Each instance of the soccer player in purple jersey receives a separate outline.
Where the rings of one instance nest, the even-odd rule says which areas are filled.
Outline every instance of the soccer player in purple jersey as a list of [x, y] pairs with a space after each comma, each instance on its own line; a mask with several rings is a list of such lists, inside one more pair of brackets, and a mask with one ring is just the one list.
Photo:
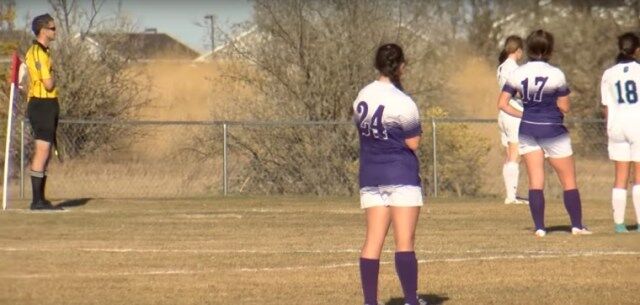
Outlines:
[[[506, 158], [503, 167], [503, 177], [506, 191], [505, 204], [528, 204], [527, 200], [516, 198], [519, 176], [518, 132], [520, 124], [520, 118], [510, 115], [503, 111], [499, 111], [498, 120], [498, 125], [500, 132], [502, 145], [506, 148]], [[513, 35], [506, 38], [503, 49], [500, 54], [499, 59], [499, 65], [497, 71], [497, 76], [500, 89], [504, 86], [510, 74], [519, 67], [518, 62], [523, 56], [523, 41], [521, 37]], [[519, 111], [523, 111], [522, 100], [518, 97], [512, 97], [509, 103]]]
[[365, 305], [377, 305], [377, 299], [379, 260], [386, 235], [390, 226], [393, 225], [395, 244], [395, 265], [405, 298], [405, 304], [412, 305], [427, 304], [424, 300], [417, 299], [418, 268], [414, 247], [415, 232], [420, 210], [423, 202], [418, 159], [416, 155], [422, 131], [417, 106], [411, 98], [404, 93], [400, 80], [405, 64], [405, 60], [402, 48], [395, 44], [384, 44], [377, 49], [375, 60], [375, 66], [379, 73], [379, 78], [361, 90], [353, 104], [354, 120], [358, 129], [360, 144], [360, 166], [359, 175], [361, 208], [365, 210], [366, 218], [366, 239], [360, 256], [360, 271]]
[[[521, 117], [519, 132], [519, 151], [523, 158], [527, 167], [529, 182], [529, 205], [535, 227], [535, 236], [542, 237], [546, 235], [546, 228], [544, 222], [544, 213], [545, 203], [543, 191], [544, 183], [544, 161], [546, 157], [557, 174], [564, 190], [563, 198], [565, 207], [571, 219], [571, 233], [575, 235], [592, 234], [582, 225], [582, 211], [580, 195], [577, 187], [572, 147], [567, 128], [563, 124], [564, 114], [570, 110], [569, 91], [563, 71], [547, 63], [553, 53], [554, 39], [552, 34], [543, 30], [538, 30], [531, 33], [526, 40], [526, 53], [530, 61], [512, 72], [503, 88], [498, 101], [498, 108], [511, 115]], [[524, 111], [520, 112], [509, 104], [509, 100], [517, 94], [522, 96]]]
[[[638, 91], [640, 84], [640, 65], [637, 61], [640, 57], [640, 38], [635, 33], [625, 33], [618, 38], [619, 53], [615, 65], [605, 71], [602, 77], [601, 88], [601, 96], [607, 122], [608, 146], [609, 156], [615, 163], [615, 176], [614, 187], [612, 191], [612, 201], [614, 224], [614, 230], [618, 233], [624, 233], [628, 232], [624, 222], [627, 197], [627, 190], [630, 166], [630, 161], [635, 164], [635, 181], [632, 191], [632, 198], [636, 213], [637, 221], [640, 224], [640, 108]], [[640, 233], [640, 225], [636, 229]]]

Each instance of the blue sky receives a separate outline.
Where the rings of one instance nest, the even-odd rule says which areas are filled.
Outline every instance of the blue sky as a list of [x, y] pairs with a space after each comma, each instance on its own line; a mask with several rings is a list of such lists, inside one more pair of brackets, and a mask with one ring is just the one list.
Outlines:
[[[167, 33], [200, 52], [208, 50], [210, 42], [207, 30], [194, 24], [198, 22], [205, 23], [204, 16], [208, 14], [215, 14], [217, 18], [217, 25], [227, 32], [233, 24], [249, 20], [252, 16], [252, 4], [247, 0], [159, 0], [151, 1], [121, 0], [123, 11], [133, 20], [137, 28], [141, 31], [147, 28], [157, 28], [159, 32]], [[17, 27], [25, 27], [26, 16], [32, 17], [46, 12], [50, 13], [52, 9], [47, 0], [17, 0], [16, 4], [17, 16]], [[101, 16], [106, 17], [115, 15], [119, 0], [106, 0]], [[81, 6], [90, 4], [91, 0], [78, 0]]]

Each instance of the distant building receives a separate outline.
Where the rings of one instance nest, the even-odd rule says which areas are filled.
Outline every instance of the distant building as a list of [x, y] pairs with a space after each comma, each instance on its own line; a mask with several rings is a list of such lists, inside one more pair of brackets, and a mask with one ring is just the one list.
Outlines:
[[144, 62], [155, 61], [192, 61], [201, 54], [178, 40], [165, 33], [159, 33], [154, 29], [148, 29], [144, 32], [138, 33], [90, 33], [84, 38], [92, 47], [96, 51], [105, 49], [105, 47], [116, 52], [120, 53], [123, 57], [130, 58], [136, 61]]
[[253, 44], [257, 42], [263, 38], [258, 30], [255, 26], [241, 33], [231, 40], [226, 42], [222, 45], [218, 46], [213, 50], [205, 53], [195, 59], [194, 62], [199, 62], [199, 63], [212, 61], [214, 58], [225, 57], [233, 57], [237, 55], [235, 49], [241, 50], [245, 50]]

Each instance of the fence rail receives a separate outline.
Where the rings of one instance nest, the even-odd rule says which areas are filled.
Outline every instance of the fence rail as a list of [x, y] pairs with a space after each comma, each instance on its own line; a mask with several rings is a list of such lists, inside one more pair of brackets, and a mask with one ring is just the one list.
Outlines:
[[[61, 119], [58, 135], [64, 162], [53, 160], [50, 167], [51, 183], [50, 192], [55, 197], [166, 197], [205, 196], [213, 194], [278, 193], [357, 194], [357, 135], [350, 121], [279, 121], [267, 122], [245, 121], [138, 121]], [[423, 118], [423, 144], [419, 152], [422, 165], [421, 171], [427, 193], [434, 197], [454, 195], [502, 196], [501, 166], [504, 158], [495, 119], [465, 118]], [[606, 139], [603, 120], [568, 120], [577, 161], [579, 183], [590, 190], [605, 190], [610, 188], [611, 167], [606, 157]], [[28, 122], [23, 119], [17, 122], [12, 162], [19, 169], [12, 174], [13, 197], [24, 198], [28, 187], [25, 171], [27, 157], [30, 153], [31, 139]], [[552, 194], [560, 195], [558, 183], [553, 179], [547, 179]], [[521, 169], [520, 189], [526, 190], [526, 170]], [[303, 181], [316, 174], [323, 176], [309, 183]], [[337, 187], [321, 187], [325, 183], [336, 183]], [[293, 167], [284, 165], [288, 162], [299, 162]], [[296, 146], [289, 146], [292, 140]]]

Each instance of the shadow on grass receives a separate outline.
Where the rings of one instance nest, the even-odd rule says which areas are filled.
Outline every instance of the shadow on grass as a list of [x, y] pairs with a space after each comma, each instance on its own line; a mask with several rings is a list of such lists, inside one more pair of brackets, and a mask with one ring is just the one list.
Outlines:
[[571, 226], [567, 225], [562, 225], [560, 226], [555, 226], [547, 227], [547, 233], [553, 233], [558, 232], [571, 233]]
[[66, 200], [56, 205], [64, 208], [77, 207], [86, 205], [92, 198], [77, 198], [79, 199], [74, 199]]
[[[442, 304], [450, 299], [446, 295], [442, 296], [434, 294], [420, 294], [419, 297], [424, 300], [426, 300], [429, 305], [435, 305]], [[387, 305], [404, 305], [404, 298], [393, 298], [387, 302], [383, 304]]]

